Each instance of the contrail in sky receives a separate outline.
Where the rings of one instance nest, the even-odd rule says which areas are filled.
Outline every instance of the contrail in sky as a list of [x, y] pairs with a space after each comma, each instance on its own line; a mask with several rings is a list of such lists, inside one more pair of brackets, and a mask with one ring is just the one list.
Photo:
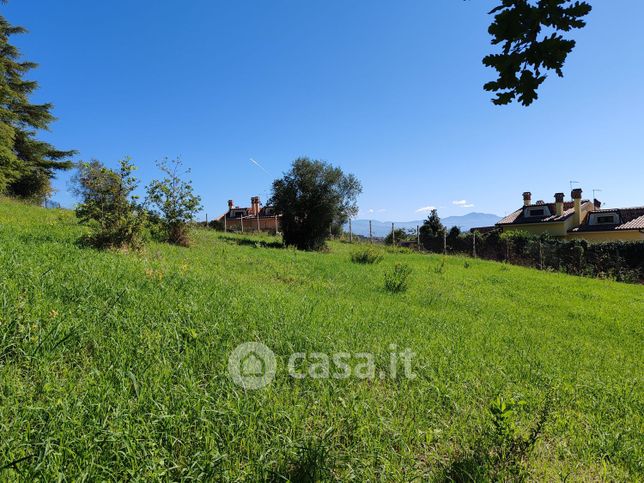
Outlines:
[[250, 161], [255, 165], [261, 169], [263, 171], [270, 176], [272, 176], [268, 171], [255, 160], [252, 158], [250, 158]]

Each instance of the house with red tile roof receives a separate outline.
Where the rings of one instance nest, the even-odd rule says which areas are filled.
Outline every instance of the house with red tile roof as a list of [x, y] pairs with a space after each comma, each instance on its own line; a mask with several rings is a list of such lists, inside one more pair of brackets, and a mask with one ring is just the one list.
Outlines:
[[547, 233], [554, 237], [564, 239], [584, 239], [590, 242], [613, 241], [633, 241], [644, 240], [644, 206], [629, 208], [601, 209], [601, 203], [596, 199], [592, 201], [582, 199], [582, 189], [574, 189], [571, 193], [571, 201], [564, 201], [564, 193], [555, 193], [554, 198], [554, 203], [546, 203], [542, 200], [532, 204], [532, 194], [528, 192], [523, 193], [523, 206], [499, 221], [495, 226], [505, 232], [520, 230], [535, 234]]

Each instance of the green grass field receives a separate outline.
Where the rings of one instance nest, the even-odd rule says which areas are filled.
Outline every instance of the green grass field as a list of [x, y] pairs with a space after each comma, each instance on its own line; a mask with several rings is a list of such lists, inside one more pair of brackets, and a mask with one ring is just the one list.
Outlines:
[[[0, 480], [17, 480], [207, 479], [230, 481], [356, 480], [361, 481], [456, 481], [500, 479], [641, 481], [644, 471], [644, 396], [641, 385], [644, 366], [644, 287], [550, 273], [479, 260], [408, 253], [386, 253], [381, 264], [361, 265], [349, 261], [355, 246], [331, 242], [329, 253], [306, 253], [271, 247], [270, 241], [197, 230], [190, 250], [152, 243], [141, 253], [100, 252], [75, 244], [83, 230], [69, 211], [39, 209], [0, 199]], [[293, 379], [284, 369], [292, 352], [371, 352], [378, 370], [388, 368], [390, 345], [413, 350], [415, 379]], [[260, 391], [246, 391], [232, 382], [227, 371], [229, 354], [240, 342], [262, 341], [277, 354], [278, 366], [275, 382]], [[384, 274], [399, 262], [412, 267], [408, 291], [394, 295], [384, 290]], [[489, 405], [498, 397], [526, 401], [516, 413], [507, 413], [500, 430]], [[538, 426], [532, 445], [512, 444], [527, 437]]]

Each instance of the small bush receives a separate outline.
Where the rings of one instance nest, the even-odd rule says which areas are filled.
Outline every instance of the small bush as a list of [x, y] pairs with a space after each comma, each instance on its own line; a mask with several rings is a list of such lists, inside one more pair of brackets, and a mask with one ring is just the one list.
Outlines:
[[351, 262], [359, 264], [376, 264], [382, 261], [383, 255], [379, 252], [372, 248], [366, 248], [355, 251], [351, 254]]
[[171, 161], [166, 159], [156, 164], [165, 175], [165, 179], [152, 181], [147, 188], [148, 201], [152, 207], [153, 211], [159, 218], [166, 240], [170, 243], [186, 247], [190, 244], [188, 227], [201, 207], [201, 198], [194, 194], [192, 183], [183, 179], [182, 175], [189, 174], [189, 170], [181, 172], [182, 162], [179, 158]]
[[408, 278], [411, 273], [411, 268], [405, 264], [396, 264], [393, 270], [385, 272], [385, 289], [392, 293], [398, 293], [406, 291], [408, 286]]
[[115, 171], [106, 167], [100, 162], [95, 160], [87, 163], [81, 163], [78, 168], [78, 173], [75, 179], [76, 186], [75, 193], [82, 200], [76, 209], [76, 214], [82, 223], [86, 224], [92, 228], [93, 233], [82, 240], [86, 244], [100, 248], [140, 248], [143, 243], [143, 231], [146, 215], [133, 193], [139, 184], [132, 174], [135, 169], [128, 159], [121, 161], [119, 170]]

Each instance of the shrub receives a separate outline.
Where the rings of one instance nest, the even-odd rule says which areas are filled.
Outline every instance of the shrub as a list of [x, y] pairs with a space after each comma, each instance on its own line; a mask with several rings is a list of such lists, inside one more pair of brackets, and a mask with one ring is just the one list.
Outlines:
[[353, 263], [364, 264], [376, 264], [383, 260], [383, 256], [381, 253], [370, 247], [354, 251], [351, 255], [351, 260]]
[[392, 232], [389, 232], [387, 236], [385, 237], [384, 242], [387, 245], [393, 245], [403, 241], [406, 241], [412, 238], [415, 238], [415, 234], [413, 237], [411, 233], [404, 229], [396, 229]]
[[180, 159], [170, 161], [166, 159], [156, 164], [166, 176], [163, 180], [153, 180], [147, 187], [148, 201], [151, 205], [153, 212], [159, 215], [159, 219], [165, 235], [165, 239], [171, 243], [183, 246], [189, 246], [188, 225], [193, 220], [196, 214], [201, 208], [201, 198], [193, 193], [192, 182], [182, 179], [181, 175], [188, 174], [189, 169], [181, 173], [182, 163]]
[[384, 281], [386, 291], [393, 293], [397, 293], [406, 291], [408, 286], [408, 278], [411, 273], [411, 268], [405, 264], [396, 264], [392, 270], [385, 272]]
[[137, 197], [132, 194], [139, 184], [132, 174], [135, 168], [127, 158], [120, 162], [120, 169], [116, 171], [109, 169], [97, 160], [79, 164], [77, 174], [74, 180], [76, 185], [75, 194], [81, 198], [81, 202], [76, 209], [76, 214], [82, 223], [88, 224], [94, 232], [83, 240], [87, 243], [98, 248], [140, 248], [143, 243], [142, 233], [146, 217], [145, 212], [137, 202]]

